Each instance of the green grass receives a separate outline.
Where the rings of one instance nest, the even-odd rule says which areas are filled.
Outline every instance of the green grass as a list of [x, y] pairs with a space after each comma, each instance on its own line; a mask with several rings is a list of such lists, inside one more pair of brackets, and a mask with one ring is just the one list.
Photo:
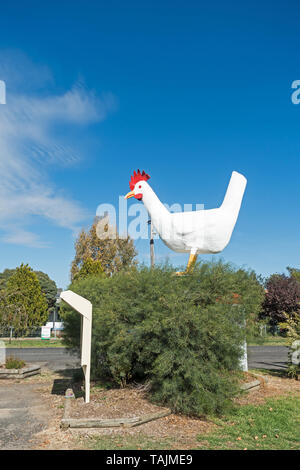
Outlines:
[[[210, 418], [218, 427], [215, 431], [197, 436], [193, 448], [197, 450], [228, 450], [300, 450], [300, 399], [292, 396], [268, 400], [262, 405], [246, 405], [240, 406], [224, 418]], [[182, 449], [182, 443], [177, 443], [175, 437], [163, 438], [150, 437], [140, 433], [134, 435], [118, 434], [106, 436], [97, 436], [85, 437], [81, 439], [81, 447], [86, 449], [103, 450], [159, 450]]]
[[217, 421], [220, 427], [217, 431], [204, 436], [197, 436], [200, 443], [199, 449], [231, 449], [240, 450], [244, 449], [251, 450], [285, 450], [300, 449], [300, 399], [295, 397], [282, 397], [278, 399], [269, 399], [262, 405], [257, 406], [253, 405], [240, 406], [236, 411], [222, 420]]
[[10, 344], [8, 339], [4, 340], [5, 346], [7, 348], [35, 348], [60, 347], [64, 347], [64, 346], [61, 339], [56, 339], [56, 340], [53, 338], [49, 340], [33, 339], [12, 339], [11, 343]]
[[288, 346], [288, 338], [287, 338], [280, 336], [267, 335], [256, 341], [255, 340], [249, 343], [248, 346]]

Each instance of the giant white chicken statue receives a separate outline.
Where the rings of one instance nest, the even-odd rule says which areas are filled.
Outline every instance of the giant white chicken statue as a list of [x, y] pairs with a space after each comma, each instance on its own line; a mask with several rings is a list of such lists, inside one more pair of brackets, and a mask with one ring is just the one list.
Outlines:
[[159, 199], [147, 182], [151, 176], [139, 170], [131, 177], [129, 184], [131, 190], [125, 197], [126, 199], [133, 197], [143, 202], [150, 215], [153, 224], [155, 229], [163, 241], [168, 247], [176, 252], [183, 253], [189, 253], [189, 259], [185, 273], [190, 272], [194, 267], [198, 254], [202, 254], [219, 253], [226, 247], [230, 240], [239, 212], [247, 181], [245, 177], [236, 171], [233, 171], [222, 205], [214, 209], [183, 212], [171, 213]]

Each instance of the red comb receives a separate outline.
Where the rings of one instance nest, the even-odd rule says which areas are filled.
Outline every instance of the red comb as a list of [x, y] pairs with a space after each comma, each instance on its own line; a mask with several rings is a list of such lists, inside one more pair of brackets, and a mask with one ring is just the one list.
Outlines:
[[150, 177], [148, 174], [147, 175], [143, 169], [142, 174], [138, 168], [137, 173], [135, 170], [134, 173], [131, 177], [131, 179], [129, 183], [130, 189], [133, 190], [137, 182], [142, 181], [142, 180], [146, 181], [151, 178]]

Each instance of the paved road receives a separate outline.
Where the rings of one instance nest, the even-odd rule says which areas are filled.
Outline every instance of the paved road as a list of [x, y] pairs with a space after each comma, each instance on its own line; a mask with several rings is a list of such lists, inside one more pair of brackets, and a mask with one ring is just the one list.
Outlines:
[[41, 431], [47, 426], [49, 409], [45, 405], [37, 384], [30, 384], [26, 383], [16, 384], [6, 384], [0, 383], [0, 450], [23, 449], [30, 449], [32, 440], [35, 434]]
[[285, 369], [287, 365], [288, 355], [288, 348], [284, 346], [250, 346], [248, 349], [248, 364], [249, 368], [270, 369]]
[[[78, 357], [71, 355], [63, 348], [9, 348], [7, 351], [7, 355], [12, 355], [30, 362], [41, 364], [53, 370], [59, 370], [71, 368], [75, 368], [80, 366], [80, 362]], [[249, 368], [274, 369], [282, 369], [286, 367], [288, 348], [281, 346], [250, 346], [248, 349], [248, 360]]]
[[35, 363], [40, 364], [47, 367], [52, 370], [60, 370], [72, 368], [80, 367], [80, 359], [76, 356], [72, 355], [64, 348], [6, 348], [6, 356], [13, 356], [22, 359], [27, 362]]

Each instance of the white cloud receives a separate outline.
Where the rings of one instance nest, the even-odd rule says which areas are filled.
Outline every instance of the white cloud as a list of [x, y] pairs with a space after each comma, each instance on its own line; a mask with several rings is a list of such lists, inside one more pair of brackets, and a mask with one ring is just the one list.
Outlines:
[[[66, 131], [65, 137], [58, 137], [58, 128], [65, 126], [74, 133], [74, 128], [80, 128], [89, 124], [102, 121], [115, 106], [114, 96], [109, 94], [99, 97], [81, 85], [77, 85], [62, 94], [36, 96], [27, 91], [22, 93], [10, 92], [9, 80], [12, 76], [12, 90], [23, 89], [14, 85], [20, 83], [20, 77], [16, 77], [15, 71], [10, 75], [12, 63], [1, 60], [0, 79], [4, 79], [7, 84], [6, 105], [0, 105], [0, 232], [3, 231], [2, 240], [6, 242], [38, 247], [46, 246], [45, 242], [40, 240], [36, 234], [24, 228], [31, 223], [31, 216], [40, 216], [50, 221], [55, 225], [73, 230], [86, 218], [87, 212], [79, 203], [65, 196], [48, 178], [49, 165], [62, 165], [67, 167], [77, 161], [80, 157], [67, 136], [71, 133]], [[23, 72], [17, 67], [23, 77], [34, 77], [34, 83], [38, 83], [37, 79], [39, 67], [33, 65], [21, 55], [17, 54], [23, 65]], [[41, 81], [48, 83], [52, 80], [47, 68], [41, 67]]]
[[44, 248], [50, 245], [46, 242], [41, 241], [37, 235], [31, 232], [25, 230], [21, 227], [15, 226], [10, 227], [10, 230], [2, 238], [2, 242], [13, 244], [37, 248]]

